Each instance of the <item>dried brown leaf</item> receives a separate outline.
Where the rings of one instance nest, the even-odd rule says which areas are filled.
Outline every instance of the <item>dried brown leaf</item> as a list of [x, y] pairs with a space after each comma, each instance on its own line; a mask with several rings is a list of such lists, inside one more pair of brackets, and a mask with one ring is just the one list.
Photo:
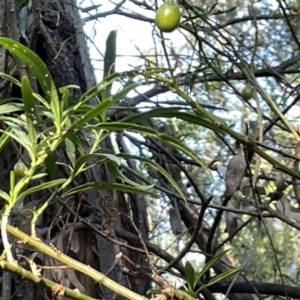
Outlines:
[[279, 173], [275, 181], [276, 188], [276, 192], [278, 193], [282, 193], [288, 186], [288, 183], [284, 180], [282, 172], [279, 172]]
[[71, 248], [70, 248], [74, 253], [78, 253], [79, 252], [80, 246], [79, 240], [77, 232], [73, 232], [72, 238], [71, 241]]
[[169, 211], [169, 217], [170, 221], [171, 229], [174, 235], [177, 235], [182, 233], [182, 229], [181, 218], [179, 213], [177, 209], [173, 208], [170, 208]]
[[[226, 225], [226, 229], [225, 231], [231, 236], [235, 233], [238, 227], [237, 219], [237, 215], [236, 214], [232, 212], [226, 211], [224, 215], [225, 217]], [[229, 202], [227, 206], [230, 207], [234, 208], [234, 206]], [[232, 239], [231, 237], [230, 242]]]
[[228, 164], [225, 179], [226, 190], [222, 196], [226, 198], [232, 195], [238, 188], [242, 180], [247, 166], [243, 151], [231, 158]]
[[291, 204], [288, 199], [287, 195], [284, 194], [278, 202], [277, 200], [276, 206], [276, 210], [282, 213], [288, 217], [295, 220], [295, 221], [300, 222], [300, 213], [298, 209], [291, 205]]

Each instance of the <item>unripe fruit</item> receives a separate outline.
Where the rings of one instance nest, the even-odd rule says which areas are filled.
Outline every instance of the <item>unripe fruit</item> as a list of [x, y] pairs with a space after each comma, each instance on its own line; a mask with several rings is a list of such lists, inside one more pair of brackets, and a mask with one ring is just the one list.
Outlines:
[[272, 12], [272, 18], [277, 19], [281, 18], [282, 15], [281, 14], [280, 10], [276, 10]]
[[23, 178], [26, 174], [28, 171], [28, 169], [24, 163], [20, 160], [15, 164], [14, 169], [14, 173], [17, 178]]
[[155, 19], [155, 23], [158, 28], [163, 32], [171, 32], [175, 30], [178, 26], [180, 22], [180, 13], [179, 9], [173, 0], [167, 0], [166, 2], [159, 7], [156, 13]]
[[242, 98], [246, 101], [251, 99], [253, 96], [253, 89], [249, 87], [246, 87], [242, 90], [241, 94]]
[[291, 10], [296, 13], [299, 13], [300, 11], [300, 4], [295, 4], [291, 6]]

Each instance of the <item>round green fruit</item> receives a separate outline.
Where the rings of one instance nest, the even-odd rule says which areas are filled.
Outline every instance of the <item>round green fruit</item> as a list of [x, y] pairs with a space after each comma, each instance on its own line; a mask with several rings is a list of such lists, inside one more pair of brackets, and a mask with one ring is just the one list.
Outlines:
[[291, 10], [296, 13], [299, 13], [300, 11], [300, 4], [295, 4], [291, 6]]
[[246, 101], [251, 99], [253, 96], [253, 89], [249, 87], [246, 87], [242, 90], [241, 94], [242, 98]]
[[26, 174], [28, 171], [28, 169], [24, 163], [20, 160], [15, 164], [14, 169], [14, 173], [17, 178], [23, 178]]
[[275, 10], [274, 12], [273, 10], [272, 17], [272, 18], [277, 19], [281, 18], [282, 14], [281, 14], [280, 10]]
[[173, 0], [167, 0], [166, 2], [159, 7], [156, 13], [155, 19], [155, 23], [158, 28], [163, 32], [171, 32], [175, 30], [178, 26], [180, 22], [180, 13], [179, 9]]

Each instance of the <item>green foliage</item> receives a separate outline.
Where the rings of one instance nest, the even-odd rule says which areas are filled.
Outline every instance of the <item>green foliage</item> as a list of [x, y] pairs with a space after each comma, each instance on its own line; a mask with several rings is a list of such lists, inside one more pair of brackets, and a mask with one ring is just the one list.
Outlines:
[[207, 263], [201, 271], [196, 275], [195, 269], [189, 261], [186, 262], [185, 267], [185, 273], [187, 284], [186, 289], [186, 293], [194, 297], [196, 297], [199, 292], [207, 287], [225, 279], [241, 271], [241, 268], [233, 268], [226, 271], [225, 272], [218, 275], [213, 278], [206, 284], [202, 284], [200, 288], [199, 288], [195, 291], [197, 285], [207, 271], [226, 254], [229, 250], [224, 250], [218, 254]]
[[[107, 163], [109, 169], [115, 176], [132, 187], [121, 184], [92, 183], [74, 188], [63, 194], [68, 195], [92, 189], [104, 188], [108, 190], [124, 190], [144, 193], [154, 186], [141, 186], [128, 179], [118, 170], [119, 160], [115, 155], [100, 148], [100, 142], [107, 136], [103, 130], [115, 131], [132, 130], [145, 134], [150, 134], [154, 137], [160, 137], [156, 132], [143, 127], [122, 122], [116, 123], [105, 123], [107, 111], [113, 104], [125, 96], [139, 84], [132, 84], [125, 87], [111, 97], [109, 91], [113, 82], [123, 77], [147, 74], [154, 74], [162, 68], [151, 68], [144, 70], [137, 70], [127, 73], [114, 73], [105, 78], [103, 82], [92, 88], [81, 97], [76, 105], [68, 106], [69, 90], [72, 86], [60, 88], [61, 99], [58, 98], [58, 94], [49, 70], [37, 55], [19, 43], [6, 38], [0, 38], [0, 43], [27, 64], [39, 82], [44, 92], [44, 96], [36, 94], [32, 91], [28, 77], [23, 77], [21, 83], [8, 76], [2, 75], [7, 79], [21, 87], [23, 107], [25, 112], [25, 118], [0, 117], [8, 126], [7, 130], [2, 130], [1, 143], [3, 148], [10, 138], [14, 140], [25, 149], [30, 159], [28, 173], [15, 184], [12, 176], [11, 183], [11, 198], [7, 198], [2, 190], [3, 198], [9, 202], [9, 209], [19, 200], [32, 193], [45, 189], [56, 187], [58, 192], [66, 188], [74, 178], [91, 166], [85, 167], [91, 158], [99, 157], [97, 164]], [[70, 154], [76, 150], [83, 152], [81, 143], [76, 137], [78, 130], [97, 132], [95, 140], [90, 152], [74, 160], [74, 168], [70, 168], [70, 176], [66, 179], [57, 179], [57, 172], [53, 154], [56, 149], [65, 144]], [[32, 180], [36, 180], [46, 175], [41, 172], [41, 167], [45, 164], [51, 176], [52, 180], [25, 190], [25, 188]], [[97, 97], [99, 91], [104, 91], [108, 98], [102, 98], [102, 102], [92, 108], [83, 105], [90, 99]], [[50, 131], [48, 127], [43, 131], [37, 131], [41, 126], [41, 116], [45, 117], [54, 124], [55, 132]], [[18, 107], [11, 104], [3, 104], [3, 114], [11, 113], [20, 110], [22, 106]], [[184, 146], [175, 141], [169, 141], [188, 153], [192, 154]], [[39, 145], [44, 145], [40, 147], [36, 146], [38, 136], [40, 140]], [[93, 120], [99, 120], [95, 125], [91, 125]]]
[[[185, 269], [176, 266], [186, 282], [186, 292], [192, 297], [214, 284], [240, 272], [249, 280], [282, 282], [298, 284], [299, 271], [294, 267], [299, 244], [298, 240], [299, 220], [278, 211], [276, 204], [281, 196], [286, 195], [296, 210], [299, 205], [299, 174], [297, 145], [299, 141], [299, 91], [299, 43], [297, 36], [299, 25], [298, 9], [293, 3], [282, 3], [271, 11], [269, 1], [238, 3], [195, 1], [191, 3], [180, 2], [182, 21], [173, 38], [161, 39], [151, 32], [154, 42], [150, 57], [140, 52], [139, 59], [145, 59], [145, 67], [136, 67], [124, 72], [116, 72], [117, 54], [117, 32], [111, 30], [106, 40], [102, 81], [78, 97], [75, 103], [71, 97], [71, 90], [80, 88], [74, 85], [56, 87], [50, 73], [45, 64], [36, 54], [17, 42], [1, 37], [0, 44], [28, 65], [43, 92], [36, 94], [28, 77], [19, 80], [1, 72], [1, 77], [21, 89], [22, 99], [8, 98], [0, 99], [0, 120], [4, 125], [0, 130], [0, 152], [11, 142], [20, 150], [20, 158], [29, 170], [19, 179], [12, 170], [9, 179], [9, 191], [0, 190], [0, 197], [5, 200], [2, 219], [4, 223], [17, 201], [44, 190], [50, 190], [52, 194], [35, 213], [36, 218], [53, 202], [93, 190], [120, 191], [128, 194], [123, 197], [132, 205], [131, 193], [143, 195], [148, 205], [150, 239], [175, 257], [188, 240], [195, 227], [199, 211], [205, 210], [199, 235], [208, 245], [195, 242], [207, 259], [214, 253], [219, 253], [204, 266], [200, 266], [199, 254], [188, 252]], [[225, 186], [226, 168], [229, 158], [242, 147], [247, 150], [247, 169], [244, 181], [224, 208], [221, 196]], [[76, 182], [79, 177], [95, 168], [106, 169], [117, 182]], [[178, 209], [180, 226], [186, 225], [186, 232], [171, 234], [168, 213], [171, 206]], [[283, 195], [278, 195], [276, 183], [279, 171], [285, 172], [289, 187]], [[217, 273], [217, 266], [225, 255], [231, 258], [232, 265], [244, 265], [244, 269], [228, 267], [226, 272]], [[215, 270], [215, 276], [197, 290], [197, 283], [203, 279], [203, 275], [211, 269]], [[132, 5], [146, 14], [153, 13], [155, 5], [142, 6], [132, 1]], [[57, 161], [57, 149], [65, 152], [69, 161]], [[110, 137], [114, 137], [113, 150], [102, 144]], [[153, 102], [152, 98], [162, 91], [169, 91], [164, 100], [162, 94]], [[222, 251], [224, 245], [230, 241], [232, 252]], [[124, 15], [122, 5], [111, 12]], [[107, 117], [113, 110], [121, 112], [120, 116]], [[143, 22], [152, 22], [151, 30], [156, 31], [153, 20], [144, 18]], [[158, 258], [159, 265], [166, 265], [169, 260]], [[183, 38], [186, 43], [178, 45], [176, 36]], [[66, 171], [63, 179], [59, 169], [62, 165]], [[151, 88], [145, 94], [141, 93], [146, 85]], [[150, 167], [156, 172], [154, 176], [148, 174]], [[133, 92], [138, 96], [129, 99], [128, 94]], [[264, 192], [260, 194], [255, 188], [263, 188]], [[218, 220], [218, 212], [223, 211], [223, 216]], [[145, 15], [137, 12], [132, 18]], [[251, 87], [251, 91], [243, 90], [244, 86]], [[183, 214], [187, 211], [193, 211], [189, 216]], [[25, 37], [23, 24], [21, 34]], [[10, 246], [4, 243], [7, 252]], [[166, 281], [171, 276], [166, 272]], [[125, 151], [123, 146], [131, 149]]]
[[[104, 65], [103, 80], [110, 75], [114, 73], [115, 73], [116, 55], [116, 43], [117, 31], [111, 31], [108, 36], [106, 42], [106, 47], [104, 59]], [[111, 89], [112, 85], [111, 85], [107, 87], [107, 89], [102, 92], [101, 97], [104, 99], [111, 95]]]

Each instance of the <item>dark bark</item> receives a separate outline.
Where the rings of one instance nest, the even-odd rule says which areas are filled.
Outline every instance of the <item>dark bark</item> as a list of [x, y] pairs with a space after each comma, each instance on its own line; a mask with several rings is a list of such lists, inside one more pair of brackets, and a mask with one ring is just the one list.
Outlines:
[[214, 293], [226, 293], [229, 287], [231, 293], [250, 294], [255, 294], [255, 290], [259, 292], [262, 295], [283, 296], [283, 297], [287, 296], [293, 298], [300, 299], [300, 291], [299, 287], [295, 286], [290, 286], [288, 285], [284, 286], [281, 284], [267, 283], [255, 282], [251, 281], [249, 282], [245, 282], [237, 281], [233, 283], [233, 286], [231, 281], [224, 281], [213, 285], [213, 286], [209, 287], [209, 290]]

